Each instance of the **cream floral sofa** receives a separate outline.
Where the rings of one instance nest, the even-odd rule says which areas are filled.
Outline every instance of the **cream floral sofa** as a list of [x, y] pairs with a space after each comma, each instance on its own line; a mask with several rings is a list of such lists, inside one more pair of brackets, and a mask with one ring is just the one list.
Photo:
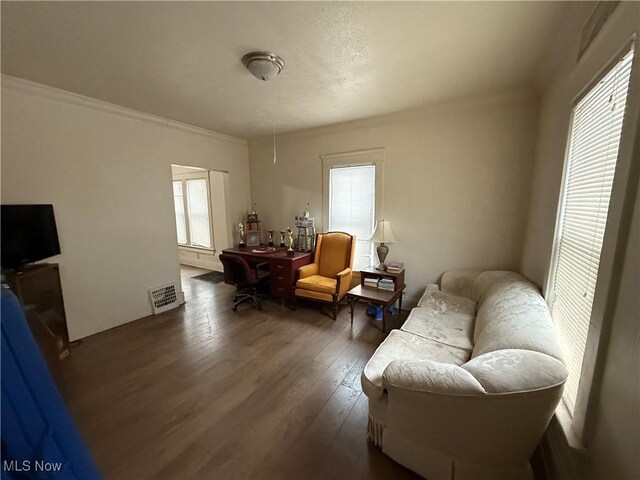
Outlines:
[[536, 286], [517, 273], [504, 271], [452, 271], [443, 273], [439, 287], [431, 284], [400, 330], [393, 330], [372, 356], [362, 373], [362, 387], [369, 400], [368, 437], [393, 459], [430, 480], [473, 479], [504, 479], [533, 478], [529, 461], [560, 400], [567, 373], [546, 303]]

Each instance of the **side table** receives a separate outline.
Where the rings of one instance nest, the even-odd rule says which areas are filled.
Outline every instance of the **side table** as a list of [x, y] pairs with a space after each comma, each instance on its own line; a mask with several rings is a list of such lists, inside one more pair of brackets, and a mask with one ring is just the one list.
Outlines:
[[[399, 300], [399, 311], [402, 307], [402, 299], [403, 293], [406, 287], [404, 283], [404, 269], [397, 273], [391, 273], [382, 271], [378, 271], [372, 268], [368, 268], [361, 271], [361, 283], [349, 291], [346, 296], [350, 306], [351, 324], [353, 324], [354, 304], [359, 300], [363, 300], [375, 305], [383, 308], [382, 329], [386, 334], [386, 321], [388, 313], [388, 308]], [[393, 291], [367, 286], [364, 285], [364, 278], [393, 278], [395, 290]]]

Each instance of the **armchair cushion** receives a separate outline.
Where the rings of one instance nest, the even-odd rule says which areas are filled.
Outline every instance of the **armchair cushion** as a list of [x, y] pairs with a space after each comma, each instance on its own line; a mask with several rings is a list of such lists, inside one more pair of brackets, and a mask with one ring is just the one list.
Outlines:
[[333, 303], [334, 298], [333, 294], [324, 293], [303, 289], [295, 288], [295, 297], [302, 297], [308, 299], [321, 301], [326, 302]]
[[335, 278], [339, 272], [343, 271], [346, 266], [350, 266], [350, 261], [353, 239], [351, 235], [340, 233], [331, 233], [323, 235], [322, 242], [320, 246], [321, 254], [319, 257], [319, 267], [318, 274], [324, 277]]
[[302, 278], [302, 271], [301, 273], [301, 278], [296, 283], [297, 288], [321, 293], [332, 294], [336, 294], [337, 284], [337, 278], [329, 278], [319, 275], [313, 275]]

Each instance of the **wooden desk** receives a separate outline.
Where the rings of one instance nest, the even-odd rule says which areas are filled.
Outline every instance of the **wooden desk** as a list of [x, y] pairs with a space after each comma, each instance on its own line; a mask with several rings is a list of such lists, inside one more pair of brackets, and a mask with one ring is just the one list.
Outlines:
[[253, 247], [246, 247], [244, 248], [231, 248], [223, 250], [222, 253], [241, 256], [251, 265], [265, 262], [269, 264], [270, 270], [270, 294], [275, 297], [279, 298], [283, 304], [293, 297], [293, 288], [295, 281], [297, 269], [312, 262], [313, 260], [313, 252], [294, 252], [294, 256], [287, 256], [285, 248], [279, 249], [273, 253], [252, 253]]

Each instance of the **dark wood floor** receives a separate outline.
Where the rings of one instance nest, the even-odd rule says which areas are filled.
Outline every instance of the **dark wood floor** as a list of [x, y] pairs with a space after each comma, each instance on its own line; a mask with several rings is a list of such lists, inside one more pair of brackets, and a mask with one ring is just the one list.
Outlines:
[[294, 312], [274, 302], [266, 302], [262, 313], [245, 304], [234, 314], [230, 307], [234, 288], [224, 284], [215, 285], [186, 277], [182, 281], [187, 303], [180, 308], [155, 316], [148, 317], [87, 338], [74, 347], [63, 368], [64, 397], [100, 469], [108, 479], [241, 479], [411, 479], [420, 478], [392, 461], [366, 441], [367, 398], [361, 391], [360, 374], [365, 363], [382, 340], [384, 335], [370, 323], [361, 307], [351, 328], [347, 306], [343, 306], [335, 322], [315, 304], [300, 304]]

